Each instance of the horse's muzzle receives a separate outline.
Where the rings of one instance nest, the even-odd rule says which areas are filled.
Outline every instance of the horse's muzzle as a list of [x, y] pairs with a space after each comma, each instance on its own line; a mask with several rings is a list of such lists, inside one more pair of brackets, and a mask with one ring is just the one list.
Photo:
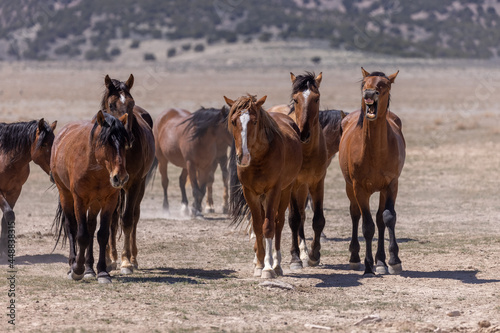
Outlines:
[[124, 177], [120, 178], [118, 174], [115, 175], [110, 177], [110, 181], [111, 185], [115, 188], [121, 188], [126, 184], [129, 179], [129, 176], [127, 172]]

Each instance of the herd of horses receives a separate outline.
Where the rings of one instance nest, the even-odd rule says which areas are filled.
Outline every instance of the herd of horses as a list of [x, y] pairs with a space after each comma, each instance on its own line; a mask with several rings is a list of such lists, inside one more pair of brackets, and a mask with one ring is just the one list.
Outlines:
[[[97, 278], [100, 283], [111, 283], [110, 272], [118, 267], [116, 238], [119, 226], [123, 232], [123, 248], [121, 253], [120, 270], [122, 274], [130, 274], [138, 268], [136, 236], [141, 204], [147, 183], [159, 168], [164, 195], [163, 208], [168, 211], [168, 162], [182, 169], [179, 181], [183, 211], [194, 217], [202, 216], [202, 200], [207, 195], [206, 211], [214, 212], [212, 187], [217, 166], [221, 168], [224, 187], [222, 211], [231, 215], [233, 223], [239, 223], [250, 217], [252, 230], [255, 234], [254, 277], [271, 278], [284, 274], [281, 265], [281, 238], [287, 208], [292, 237], [290, 270], [320, 264], [321, 237], [325, 224], [323, 209], [325, 175], [333, 157], [338, 151], [340, 167], [345, 179], [352, 223], [352, 237], [349, 247], [351, 268], [360, 269], [358, 231], [359, 221], [362, 216], [362, 230], [366, 243], [364, 274], [399, 274], [402, 270], [395, 234], [396, 215], [395, 208], [399, 177], [405, 160], [405, 146], [401, 120], [389, 110], [390, 90], [398, 73], [387, 76], [381, 72], [367, 72], [362, 67], [361, 109], [347, 114], [338, 110], [320, 110], [320, 89], [322, 74], [291, 75], [291, 103], [263, 109], [266, 98], [246, 95], [233, 100], [224, 96], [227, 107], [202, 109], [192, 113], [181, 109], [169, 109], [160, 114], [155, 121], [146, 110], [136, 105], [131, 93], [134, 82], [132, 73], [125, 83], [105, 76], [105, 87], [100, 109], [91, 120], [67, 123], [55, 136], [56, 121], [50, 125], [44, 119], [10, 124], [0, 123], [0, 207], [3, 213], [0, 243], [0, 254], [8, 254], [9, 228], [15, 224], [14, 206], [28, 177], [30, 160], [40, 166], [48, 175], [59, 191], [59, 203], [54, 221], [58, 243], [61, 237], [69, 242], [69, 279]], [[380, 202], [376, 217], [378, 245], [374, 261], [371, 244], [376, 230], [369, 208], [370, 195], [380, 191]], [[313, 240], [308, 249], [304, 229], [308, 199], [312, 208]], [[97, 236], [99, 254], [95, 272], [94, 267], [93, 242], [99, 216], [100, 220]], [[389, 260], [387, 265], [384, 245], [385, 228], [389, 233]], [[192, 189], [192, 209], [188, 208], [186, 185], [188, 178]]]

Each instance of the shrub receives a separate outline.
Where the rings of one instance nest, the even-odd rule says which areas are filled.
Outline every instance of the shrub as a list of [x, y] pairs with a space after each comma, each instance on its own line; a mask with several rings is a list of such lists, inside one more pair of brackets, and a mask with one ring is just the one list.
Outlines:
[[174, 47], [170, 48], [167, 51], [167, 56], [168, 58], [173, 57], [176, 55], [176, 48]]
[[138, 40], [133, 40], [130, 46], [131, 49], [135, 49], [139, 48], [140, 44], [140, 41]]
[[156, 58], [154, 54], [150, 53], [145, 53], [144, 56], [144, 60], [147, 61], [156, 61]]
[[194, 47], [194, 51], [197, 52], [203, 52], [205, 50], [205, 46], [202, 44], [198, 44]]

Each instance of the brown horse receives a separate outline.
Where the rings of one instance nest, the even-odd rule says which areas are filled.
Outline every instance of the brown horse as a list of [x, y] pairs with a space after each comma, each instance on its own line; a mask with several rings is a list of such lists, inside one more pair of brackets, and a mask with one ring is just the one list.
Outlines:
[[165, 111], [157, 118], [154, 128], [154, 132], [156, 139], [156, 157], [158, 161], [158, 167], [161, 175], [164, 194], [163, 208], [168, 211], [169, 207], [167, 190], [169, 183], [167, 171], [169, 162], [183, 169], [182, 170], [179, 180], [182, 198], [182, 210], [188, 209], [188, 200], [186, 194], [185, 186], [188, 176], [190, 181], [194, 200], [191, 213], [195, 216], [202, 216], [201, 207], [203, 198], [207, 190], [207, 212], [214, 212], [212, 186], [214, 179], [214, 173], [218, 163], [221, 168], [224, 185], [223, 204], [223, 212], [227, 213], [228, 199], [227, 151], [232, 139], [226, 125], [228, 109], [224, 107], [220, 109], [207, 109], [203, 108], [193, 113], [180, 109], [170, 109]]
[[[54, 140], [50, 165], [53, 178], [59, 192], [59, 206], [55, 221], [56, 225], [59, 229], [59, 237], [63, 227], [70, 244], [69, 264], [71, 269], [68, 276], [75, 280], [79, 280], [86, 276], [96, 276], [93, 267], [93, 239], [97, 223], [97, 217], [100, 212], [100, 228], [97, 234], [97, 238], [99, 245], [99, 259], [97, 265], [98, 279], [99, 283], [110, 283], [111, 279], [106, 270], [105, 254], [109, 236], [109, 222], [117, 206], [120, 190], [129, 178], [126, 168], [125, 148], [130, 144], [128, 134], [124, 126], [127, 121], [127, 114], [119, 119], [99, 111], [92, 121], [77, 123], [70, 123], [63, 128]], [[76, 251], [76, 241], [78, 245], [78, 255]]]
[[[322, 78], [322, 73], [316, 76], [312, 73], [296, 76], [290, 72], [292, 84], [292, 98], [293, 102], [291, 114], [300, 131], [300, 139], [302, 143], [302, 151], [303, 163], [291, 193], [289, 217], [289, 224], [292, 231], [292, 244], [291, 253], [292, 257], [290, 267], [292, 269], [300, 269], [304, 265], [314, 266], [320, 263], [320, 239], [325, 223], [323, 211], [324, 181], [329, 163], [325, 138], [319, 120], [319, 105], [320, 95], [319, 88]], [[312, 249], [308, 251], [305, 239], [304, 226], [306, 215], [305, 209], [308, 194], [312, 199], [314, 237], [311, 245]]]
[[359, 268], [360, 264], [358, 234], [359, 217], [363, 216], [363, 234], [366, 242], [365, 275], [373, 275], [372, 240], [375, 232], [375, 226], [370, 212], [369, 199], [374, 192], [380, 192], [379, 207], [376, 216], [376, 222], [378, 230], [378, 244], [376, 256], [376, 273], [385, 274], [387, 269], [384, 245], [384, 233], [387, 226], [389, 234], [389, 274], [399, 274], [402, 270], [401, 261], [398, 256], [398, 247], [395, 236], [396, 214], [394, 207], [398, 190], [398, 178], [402, 170], [405, 159], [405, 142], [402, 132], [402, 124], [400, 119], [389, 110], [390, 90], [399, 71], [388, 76], [380, 72], [369, 73], [362, 68], [363, 79], [361, 89], [362, 94], [361, 109], [348, 115], [342, 122], [343, 133], [340, 144], [339, 163], [346, 182], [346, 190], [350, 203], [350, 211], [353, 229], [351, 242], [349, 248], [351, 253], [350, 262], [352, 268]]
[[128, 120], [126, 128], [131, 141], [130, 148], [126, 152], [126, 159], [127, 171], [130, 177], [129, 181], [124, 185], [121, 195], [121, 207], [114, 213], [111, 228], [109, 250], [107, 254], [108, 270], [116, 269], [117, 263], [116, 235], [120, 216], [121, 224], [124, 234], [124, 243], [121, 255], [121, 274], [131, 274], [134, 268], [138, 268], [137, 255], [136, 233], [138, 222], [140, 218], [140, 206], [145, 192], [146, 176], [153, 163], [155, 152], [155, 142], [152, 130], [152, 119], [148, 112], [137, 106], [130, 92], [135, 81], [132, 73], [125, 83], [107, 76], [105, 78], [105, 90], [101, 103], [102, 110], [117, 117], [128, 114]]
[[[254, 276], [265, 278], [273, 278], [284, 273], [281, 268], [281, 235], [284, 224], [286, 209], [290, 201], [290, 195], [292, 187], [302, 165], [302, 149], [298, 128], [291, 118], [281, 113], [268, 113], [261, 108], [266, 96], [257, 101], [254, 96], [243, 96], [235, 101], [225, 98], [226, 102], [231, 108], [228, 118], [228, 127], [234, 138], [234, 146], [235, 153], [231, 153], [231, 158], [237, 157], [237, 174], [242, 186], [242, 191], [238, 197], [231, 195], [232, 214], [234, 223], [245, 218], [245, 214], [241, 214], [242, 208], [237, 204], [246, 202], [252, 215], [252, 226], [256, 236], [254, 248], [256, 257]], [[275, 237], [275, 251], [273, 257], [272, 244]]]
[[54, 134], [53, 132], [56, 127], [57, 121], [53, 122], [50, 126], [42, 119], [38, 121], [11, 123], [13, 124], [0, 123], [0, 207], [3, 213], [1, 225], [0, 250], [0, 256], [8, 253], [8, 239], [12, 240], [13, 235], [9, 238], [10, 235], [8, 231], [15, 226], [15, 215], [13, 209], [21, 193], [22, 187], [28, 178], [30, 170], [29, 162], [33, 161], [43, 169], [48, 175], [50, 171], [50, 162], [51, 150], [54, 139]]

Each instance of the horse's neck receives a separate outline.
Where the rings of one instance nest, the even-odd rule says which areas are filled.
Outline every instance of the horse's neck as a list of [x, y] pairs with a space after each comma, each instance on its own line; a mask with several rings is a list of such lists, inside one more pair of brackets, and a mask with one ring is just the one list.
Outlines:
[[364, 119], [362, 133], [362, 150], [363, 156], [379, 157], [383, 158], [384, 154], [388, 152], [388, 138], [387, 134], [388, 126], [387, 120], [385, 115], [385, 117], [380, 117], [373, 121], [369, 121], [368, 119]]

